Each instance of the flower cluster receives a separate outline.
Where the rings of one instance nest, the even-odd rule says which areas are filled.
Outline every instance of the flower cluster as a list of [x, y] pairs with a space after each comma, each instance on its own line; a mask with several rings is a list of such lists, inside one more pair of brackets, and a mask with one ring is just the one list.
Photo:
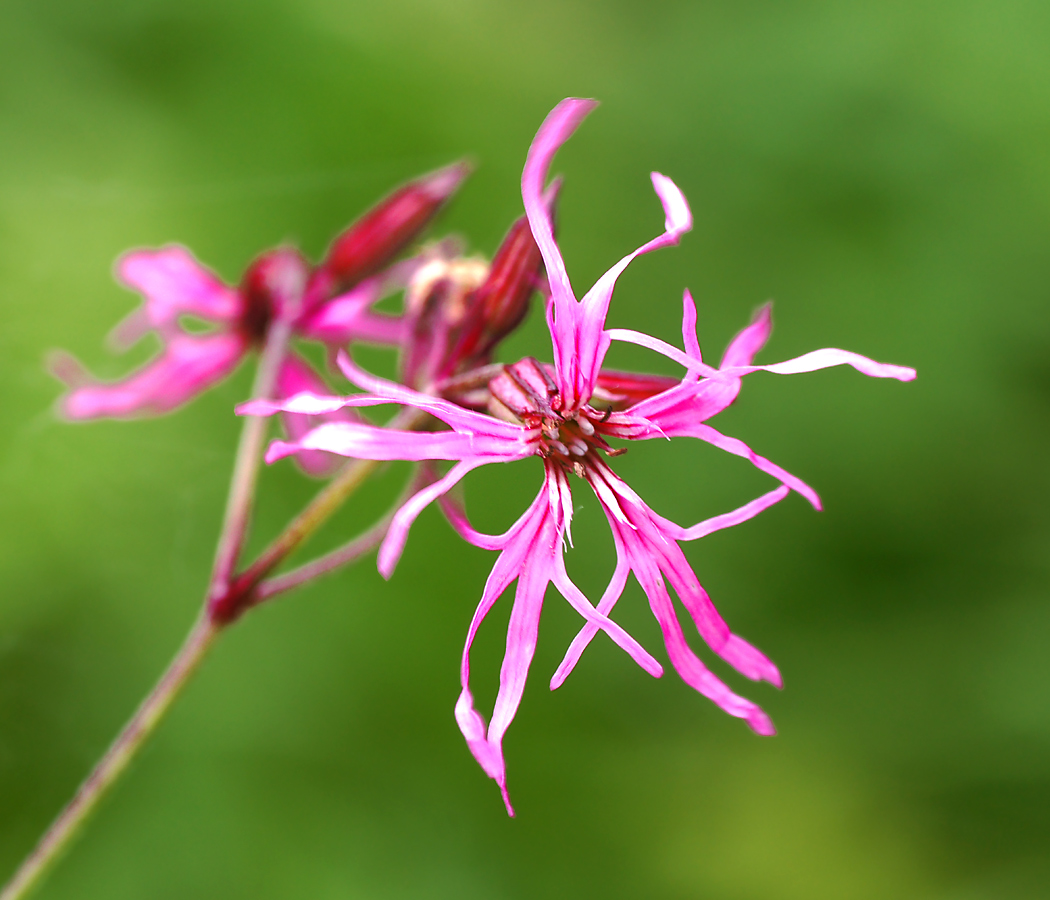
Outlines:
[[[606, 326], [618, 276], [637, 256], [676, 244], [693, 225], [689, 204], [672, 180], [654, 171], [651, 182], [666, 215], [663, 232], [612, 266], [579, 300], [575, 294], [554, 234], [553, 209], [560, 182], [546, 183], [552, 158], [596, 104], [569, 98], [550, 112], [529, 150], [521, 182], [524, 211], [490, 262], [462, 256], [457, 241], [448, 239], [407, 250], [459, 186], [468, 170], [460, 163], [415, 180], [389, 196], [337, 237], [318, 265], [287, 246], [267, 251], [250, 264], [237, 287], [227, 286], [181, 246], [131, 252], [118, 262], [117, 277], [146, 299], [111, 335], [114, 346], [125, 349], [152, 332], [162, 345], [156, 358], [123, 380], [106, 384], [91, 377], [71, 355], [54, 354], [51, 370], [70, 387], [60, 406], [70, 420], [171, 412], [231, 373], [248, 353], [276, 348], [270, 377], [237, 412], [253, 418], [281, 414], [288, 440], [274, 440], [265, 455], [268, 463], [291, 455], [309, 475], [331, 476], [346, 458], [368, 461], [405, 460], [423, 464], [411, 494], [381, 526], [378, 569], [390, 578], [418, 514], [437, 500], [453, 528], [469, 543], [498, 554], [465, 637], [456, 720], [475, 759], [498, 786], [511, 816], [502, 740], [518, 709], [536, 646], [542, 604], [551, 583], [581, 617], [582, 625], [549, 683], [553, 690], [563, 683], [600, 630], [652, 676], [663, 675], [662, 664], [611, 617], [632, 572], [660, 627], [668, 660], [685, 683], [761, 735], [774, 734], [773, 722], [757, 704], [731, 690], [691, 649], [672, 602], [672, 589], [710, 650], [747, 678], [781, 686], [779, 670], [762, 652], [729, 630], [679, 545], [752, 518], [795, 491], [819, 509], [819, 497], [804, 482], [707, 422], [735, 401], [745, 375], [758, 371], [792, 374], [845, 364], [869, 376], [908, 381], [916, 372], [837, 349], [821, 349], [775, 365], [753, 362], [772, 332], [768, 306], [731, 342], [717, 368], [703, 361], [696, 332], [696, 310], [688, 290], [683, 294], [682, 349], [641, 332]], [[778, 483], [772, 490], [731, 512], [685, 528], [662, 517], [618, 476], [608, 461], [625, 451], [622, 441], [694, 437], [747, 460]], [[356, 484], [358, 470], [333, 483], [258, 563], [232, 578], [243, 540], [261, 437], [254, 462], [247, 458], [224, 536], [228, 567], [218, 566], [208, 613], [221, 628], [265, 594], [263, 578]], [[493, 536], [476, 531], [449, 489], [479, 466], [534, 456], [543, 461], [543, 481], [534, 500], [506, 533]], [[595, 604], [568, 577], [563, 554], [571, 538], [574, 477], [594, 494], [609, 523], [617, 558], [608, 586]], [[470, 650], [478, 629], [497, 600], [516, 581], [498, 693], [488, 722], [476, 708], [470, 684]], [[536, 292], [545, 297], [551, 363], [529, 357], [505, 366], [492, 362], [498, 343], [520, 324]], [[613, 371], [603, 365], [612, 341], [630, 342], [666, 356], [683, 368], [681, 378]], [[358, 367], [346, 349], [359, 341], [387, 346], [399, 352], [399, 383], [382, 379]], [[288, 343], [293, 337], [321, 343], [334, 367], [359, 391], [342, 396]], [[410, 413], [407, 427], [374, 425], [357, 410], [391, 403]], [[311, 577], [359, 555], [353, 547], [304, 568]], [[401, 314], [376, 311], [381, 298], [404, 292]], [[211, 329], [186, 328], [189, 318]]]
[[[409, 498], [395, 513], [379, 551], [378, 564], [383, 576], [391, 576], [415, 518], [432, 502], [439, 501], [451, 524], [471, 545], [499, 552], [468, 630], [461, 662], [461, 692], [455, 710], [457, 722], [477, 762], [499, 786], [510, 815], [502, 741], [518, 707], [535, 650], [542, 604], [551, 582], [584, 621], [550, 682], [553, 690], [565, 680], [592, 639], [601, 630], [647, 672], [660, 677], [662, 664], [610, 617], [631, 572], [642, 587], [662, 633], [668, 659], [683, 680], [732, 716], [744, 719], [759, 735], [775, 733], [770, 719], [758, 705], [732, 691], [689, 647], [667, 586], [671, 585], [709, 649], [747, 678], [781, 686], [778, 668], [760, 651], [729, 629], [688, 563], [679, 544], [748, 520], [795, 490], [819, 510], [820, 502], [812, 488], [744, 444], [706, 423], [736, 399], [745, 375], [758, 371], [792, 374], [845, 364], [869, 376], [909, 381], [916, 372], [837, 349], [817, 350], [786, 362], [758, 365], [753, 360], [772, 332], [768, 306], [732, 341], [717, 368], [704, 362], [695, 330], [696, 311], [688, 291], [684, 292], [682, 350], [650, 335], [606, 325], [610, 303], [618, 277], [636, 256], [675, 244], [693, 224], [686, 198], [669, 178], [654, 172], [651, 181], [665, 213], [664, 232], [615, 264], [578, 300], [555, 238], [551, 210], [555, 189], [544, 189], [552, 157], [595, 105], [592, 101], [568, 99], [550, 112], [530, 148], [522, 177], [522, 195], [533, 246], [521, 228], [522, 247], [541, 256], [547, 278], [547, 315], [553, 363], [527, 358], [507, 366], [486, 366], [492, 343], [519, 321], [521, 303], [485, 303], [480, 271], [445, 261], [432, 264], [418, 296], [409, 290], [411, 333], [400, 385], [363, 371], [344, 350], [337, 353], [338, 368], [360, 392], [338, 397], [309, 390], [276, 399], [259, 398], [239, 406], [240, 414], [329, 417], [366, 407], [393, 403], [426, 414], [434, 424], [419, 432], [380, 427], [359, 419], [327, 420], [304, 434], [271, 444], [266, 461], [319, 452], [358, 459], [453, 463], [449, 470]], [[615, 473], [608, 460], [625, 450], [616, 442], [692, 436], [745, 459], [779, 483], [774, 489], [736, 510], [685, 528], [663, 518]], [[542, 458], [544, 477], [535, 500], [507, 532], [497, 536], [477, 532], [448, 491], [469, 472], [488, 463], [517, 461], [533, 455]], [[594, 493], [612, 532], [618, 559], [607, 588], [594, 605], [568, 577], [563, 556], [572, 520], [574, 475]], [[476, 709], [470, 686], [470, 649], [479, 627], [499, 597], [517, 580], [497, 698], [488, 722]], [[685, 370], [680, 380], [610, 371], [602, 365], [612, 340], [638, 344], [674, 360]], [[467, 328], [461, 324], [470, 308], [483, 310]]]
[[[114, 329], [110, 341], [123, 350], [152, 333], [161, 351], [144, 366], [115, 383], [98, 381], [67, 353], [53, 353], [50, 370], [69, 388], [58, 404], [66, 419], [125, 418], [173, 411], [229, 375], [249, 356], [259, 355], [251, 400], [236, 409], [244, 418], [213, 567], [200, 615], [171, 664], [81, 787], [1, 893], [20, 898], [37, 883], [147, 738], [216, 638], [250, 608], [378, 549], [378, 568], [386, 578], [392, 575], [417, 516], [436, 501], [453, 528], [471, 545], [498, 553], [467, 631], [460, 666], [461, 688], [454, 715], [471, 753], [499, 788], [511, 816], [503, 740], [520, 704], [537, 643], [542, 606], [551, 583], [583, 620], [549, 683], [552, 691], [562, 684], [600, 631], [649, 674], [661, 677], [663, 665], [612, 617], [631, 573], [648, 599], [672, 667], [688, 685], [761, 735], [775, 733], [767, 713], [719, 679], [691, 648], [671, 597], [673, 591], [709, 649], [746, 678], [781, 686], [780, 671], [762, 652], [729, 629], [684, 555], [681, 544], [749, 520], [795, 491], [819, 509], [819, 497], [805, 482], [707, 423], [736, 400], [744, 376], [759, 371], [788, 375], [845, 364], [868, 376], [910, 381], [916, 372], [829, 347], [772, 365], [755, 362], [773, 327], [768, 305], [731, 342], [717, 367], [702, 359], [692, 296], [683, 292], [682, 349], [654, 336], [606, 324], [618, 277], [637, 256], [676, 244], [692, 226], [691, 210], [674, 181], [654, 171], [651, 182], [666, 215], [663, 232], [615, 264], [577, 299], [554, 234], [554, 207], [561, 181], [547, 182], [552, 158], [594, 107], [594, 101], [567, 99], [550, 112], [529, 149], [521, 181], [524, 215], [512, 225], [490, 262], [465, 255], [453, 237], [420, 245], [416, 241], [464, 180], [468, 167], [457, 163], [411, 182], [381, 201], [336, 238], [317, 265], [293, 248], [281, 246], [258, 255], [235, 287], [225, 284], [181, 246], [131, 252], [118, 261], [117, 278], [144, 296], [142, 305]], [[768, 492], [734, 510], [685, 528], [657, 514], [616, 472], [609, 461], [626, 451], [625, 441], [696, 437], [749, 462], [776, 482]], [[344, 544], [301, 566], [273, 574], [385, 460], [413, 461], [416, 472], [388, 515]], [[534, 500], [507, 531], [496, 536], [477, 531], [450, 490], [475, 468], [537, 456], [544, 476]], [[242, 562], [263, 456], [270, 463], [286, 457], [327, 483], [250, 564]], [[574, 489], [592, 491], [609, 524], [617, 559], [607, 586], [595, 604], [572, 582], [564, 565], [574, 508]], [[494, 603], [516, 582], [497, 696], [488, 720], [477, 709], [471, 687], [471, 647]], [[523, 321], [535, 293], [545, 299], [550, 363], [530, 356], [505, 365], [495, 361], [499, 343]], [[680, 378], [610, 370], [604, 362], [613, 340], [639, 345], [678, 363]], [[361, 369], [348, 350], [361, 341], [398, 351], [397, 382]], [[303, 340], [322, 345], [328, 371], [321, 374], [300, 351]], [[376, 425], [359, 410], [388, 405], [399, 409], [385, 426]], [[273, 415], [280, 415], [287, 439], [265, 444]], [[357, 390], [343, 396], [329, 387], [329, 378], [342, 376]], [[400, 312], [382, 311], [377, 303], [403, 293]]]

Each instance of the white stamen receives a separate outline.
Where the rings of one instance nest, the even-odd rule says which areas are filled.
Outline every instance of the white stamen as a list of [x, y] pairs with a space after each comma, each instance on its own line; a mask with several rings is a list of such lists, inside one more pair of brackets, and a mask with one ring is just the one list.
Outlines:
[[595, 431], [594, 427], [590, 420], [582, 414], [577, 420], [577, 422], [581, 432], [588, 437], [594, 435]]

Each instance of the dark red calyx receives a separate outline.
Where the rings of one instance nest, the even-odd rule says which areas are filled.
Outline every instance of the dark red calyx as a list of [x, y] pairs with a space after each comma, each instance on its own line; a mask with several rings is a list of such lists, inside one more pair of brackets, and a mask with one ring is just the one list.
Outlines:
[[496, 253], [485, 282], [470, 296], [463, 330], [450, 360], [452, 370], [486, 362], [497, 344], [521, 324], [527, 313], [530, 299], [540, 282], [543, 260], [525, 216], [514, 223]]
[[591, 402], [617, 410], [626, 409], [641, 401], [678, 385], [681, 380], [672, 377], [624, 372], [602, 369], [598, 375]]
[[308, 262], [293, 248], [281, 248], [263, 253], [247, 268], [239, 289], [242, 300], [242, 310], [238, 327], [252, 342], [262, 343], [265, 339], [269, 326], [278, 314], [296, 315], [301, 304], [309, 272]]
[[345, 290], [384, 267], [419, 234], [457, 189], [469, 173], [470, 166], [461, 161], [409, 183], [385, 198], [336, 238], [319, 269], [319, 277], [325, 280], [328, 294]]

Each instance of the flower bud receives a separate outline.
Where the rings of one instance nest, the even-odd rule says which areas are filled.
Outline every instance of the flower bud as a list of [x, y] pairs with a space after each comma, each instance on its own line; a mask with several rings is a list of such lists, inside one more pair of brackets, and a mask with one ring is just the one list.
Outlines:
[[[536, 290], [544, 288], [542, 256], [526, 216], [522, 216], [512, 225], [496, 253], [485, 281], [471, 296], [457, 343], [447, 359], [445, 368], [440, 372], [441, 377], [449, 377], [463, 370], [488, 363], [497, 344], [521, 324], [528, 310], [529, 301]], [[544, 199], [552, 214], [561, 180], [555, 179], [544, 194]]]
[[317, 273], [318, 287], [310, 293], [316, 302], [350, 287], [381, 269], [419, 234], [460, 185], [470, 171], [468, 164], [461, 162], [444, 168], [407, 184], [383, 200], [335, 239]]
[[460, 339], [450, 358], [450, 374], [466, 361], [486, 362], [495, 346], [521, 323], [527, 312], [530, 298], [540, 283], [542, 259], [527, 220], [524, 216], [513, 224], [493, 259], [487, 279], [471, 296]]

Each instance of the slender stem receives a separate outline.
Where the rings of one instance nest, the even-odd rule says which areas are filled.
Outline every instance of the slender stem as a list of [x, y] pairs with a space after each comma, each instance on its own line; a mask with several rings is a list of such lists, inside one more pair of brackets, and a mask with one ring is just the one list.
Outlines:
[[[359, 460], [351, 461], [242, 575], [230, 582], [246, 534], [268, 420], [251, 417], [245, 424], [238, 447], [227, 507], [208, 593], [208, 602], [171, 664], [70, 801], [0, 893], [0, 900], [23, 900], [48, 871], [157, 726], [223, 629], [249, 606], [252, 591], [265, 576], [337, 510], [379, 463]], [[255, 381], [254, 397], [265, 397], [271, 393], [289, 341], [291, 327], [280, 320], [272, 326]], [[390, 422], [389, 428], [411, 429], [427, 419], [426, 413], [407, 407]]]
[[[231, 622], [252, 605], [251, 593], [269, 573], [330, 517], [379, 465], [379, 461], [355, 459], [348, 462], [305, 508], [244, 572], [235, 578], [224, 593], [213, 597], [210, 609], [212, 617], [223, 623]], [[417, 409], [406, 407], [392, 419], [387, 428], [408, 430], [426, 420], [429, 415]]]
[[[210, 615], [207, 604], [173, 660], [156, 685], [79, 788], [73, 798], [38, 843], [0, 894], [0, 900], [20, 900], [33, 889], [74, 837], [83, 823], [127, 767], [131, 760], [155, 729], [172, 703], [199, 665], [224, 624]], [[226, 591], [242, 547], [249, 519], [268, 421], [252, 417], [245, 422], [238, 445], [224, 519], [208, 591], [209, 598]], [[271, 326], [255, 377], [253, 397], [267, 397], [271, 395], [291, 334], [291, 322], [280, 318]]]
[[201, 663], [222, 627], [202, 613], [166, 671], [83, 783], [72, 799], [49, 828], [0, 894], [0, 900], [18, 900], [28, 895], [63, 851], [112, 785], [124, 771], [135, 754], [154, 731], [175, 698]]
[[335, 550], [286, 573], [261, 581], [252, 593], [249, 605], [253, 606], [348, 564], [363, 556], [381, 544], [393, 517], [393, 513], [389, 513], [373, 526], [357, 537]]
[[249, 605], [253, 606], [352, 562], [379, 546], [385, 536], [397, 509], [401, 507], [406, 499], [434, 479], [424, 474], [417, 474], [394, 503], [391, 511], [365, 532], [338, 548], [310, 562], [278, 576], [261, 581], [251, 594]]
[[[261, 417], [247, 417], [242, 429], [229, 491], [223, 525], [217, 549], [209, 590], [210, 598], [225, 591], [235, 568], [243, 545], [251, 513], [256, 484], [269, 423], [269, 419]], [[268, 398], [272, 395], [280, 367], [286, 353], [292, 327], [290, 321], [281, 318], [272, 325], [258, 366], [252, 391], [253, 399]]]

